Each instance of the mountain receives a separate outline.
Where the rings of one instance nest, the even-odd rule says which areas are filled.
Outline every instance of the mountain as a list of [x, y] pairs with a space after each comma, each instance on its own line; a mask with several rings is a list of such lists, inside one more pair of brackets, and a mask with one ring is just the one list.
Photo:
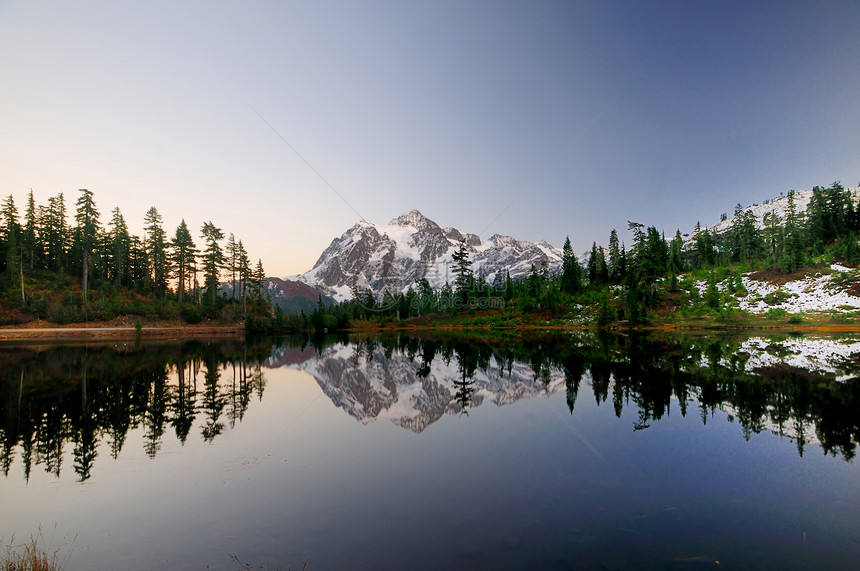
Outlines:
[[362, 220], [331, 242], [310, 271], [292, 278], [320, 289], [338, 300], [349, 299], [354, 286], [367, 287], [375, 291], [403, 291], [422, 277], [426, 277], [432, 287], [439, 289], [447, 282], [453, 282], [452, 255], [461, 241], [466, 243], [475, 276], [482, 276], [490, 283], [504, 276], [505, 270], [509, 271], [512, 278], [526, 277], [533, 266], [539, 267], [546, 261], [551, 272], [560, 271], [563, 252], [543, 241], [534, 243], [496, 234], [483, 242], [476, 234], [464, 233], [452, 227], [443, 228], [415, 210], [391, 220], [386, 226]]
[[305, 283], [293, 280], [287, 280], [276, 278], [267, 278], [263, 284], [262, 292], [272, 303], [278, 305], [286, 314], [312, 311], [317, 305], [321, 296], [325, 304], [329, 304], [335, 301], [317, 289]]

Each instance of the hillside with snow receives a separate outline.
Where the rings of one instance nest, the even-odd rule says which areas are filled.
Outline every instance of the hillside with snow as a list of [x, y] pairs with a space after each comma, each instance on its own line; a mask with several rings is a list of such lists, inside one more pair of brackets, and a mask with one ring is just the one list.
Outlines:
[[[718, 222], [708, 227], [704, 225], [700, 226], [702, 230], [710, 230], [718, 234], [723, 234], [731, 228], [735, 217], [739, 212], [751, 212], [755, 217], [756, 223], [759, 228], [763, 228], [763, 219], [765, 214], [771, 212], [777, 215], [783, 222], [789, 209], [789, 197], [786, 192], [777, 197], [760, 203], [756, 203], [734, 212]], [[803, 213], [807, 209], [813, 194], [812, 190], [793, 191], [796, 213]], [[846, 188], [851, 194], [856, 205], [860, 199], [860, 187]], [[692, 231], [689, 236], [694, 237], [696, 232]]]

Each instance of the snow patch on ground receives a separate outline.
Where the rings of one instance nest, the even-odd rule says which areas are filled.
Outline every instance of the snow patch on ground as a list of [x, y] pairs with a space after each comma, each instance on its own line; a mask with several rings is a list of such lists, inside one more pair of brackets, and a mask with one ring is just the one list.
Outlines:
[[[857, 270], [833, 263], [830, 267], [833, 273], [812, 274], [802, 279], [789, 282], [780, 286], [770, 283], [755, 280], [746, 275], [741, 278], [747, 294], [743, 296], [736, 294], [739, 309], [755, 314], [760, 314], [775, 308], [780, 308], [791, 314], [806, 312], [860, 311], [860, 297], [852, 295], [833, 280], [838, 277], [842, 277], [846, 274], [853, 275], [860, 281]], [[699, 281], [695, 284], [700, 294], [704, 296], [707, 287], [707, 282]], [[717, 285], [719, 290], [725, 294], [727, 287], [725, 281]]]
[[[846, 291], [839, 291], [833, 282], [833, 274], [810, 275], [810, 276], [778, 286], [744, 277], [742, 279], [748, 294], [745, 298], [740, 298], [739, 305], [741, 309], [756, 313], [762, 313], [774, 307], [780, 307], [790, 313], [845, 310], [852, 311], [860, 309], [860, 298], [851, 295]], [[768, 303], [764, 297], [774, 294], [778, 296], [780, 288], [789, 297], [776, 303]], [[830, 268], [837, 272], [847, 272], [852, 270], [834, 264]]]

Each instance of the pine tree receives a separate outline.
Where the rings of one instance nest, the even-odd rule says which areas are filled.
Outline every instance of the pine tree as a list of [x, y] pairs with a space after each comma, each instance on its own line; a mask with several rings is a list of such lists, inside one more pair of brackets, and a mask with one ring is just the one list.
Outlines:
[[177, 284], [177, 296], [180, 303], [184, 301], [184, 294], [186, 290], [186, 285], [191, 281], [191, 274], [195, 265], [197, 250], [187, 226], [183, 219], [177, 228], [173, 239], [171, 243], [171, 258], [176, 272]]
[[238, 259], [239, 255], [238, 250], [238, 246], [234, 234], [230, 233], [228, 237], [226, 248], [226, 255], [225, 259], [227, 269], [230, 273], [231, 297], [233, 299], [237, 298], [237, 283]]
[[148, 257], [143, 243], [138, 236], [130, 236], [128, 277], [129, 285], [138, 288], [148, 287], [150, 283]]
[[455, 274], [455, 293], [464, 305], [468, 303], [468, 295], [472, 288], [473, 278], [471, 263], [468, 250], [465, 241], [461, 241], [457, 249], [452, 256], [454, 263], [453, 273]]
[[239, 240], [236, 250], [237, 250], [237, 264], [236, 266], [240, 283], [240, 294], [243, 306], [243, 316], [247, 316], [247, 285], [251, 274], [250, 261], [248, 255], [241, 240]]
[[68, 240], [68, 228], [66, 222], [66, 211], [63, 193], [59, 193], [57, 196], [48, 198], [48, 206], [39, 208], [39, 217], [40, 234], [45, 247], [45, 262], [44, 267], [48, 269], [65, 270], [67, 244]]
[[593, 243], [587, 264], [588, 281], [591, 285], [597, 283], [598, 277], [598, 250], [596, 242]]
[[99, 229], [99, 214], [95, 206], [92, 192], [86, 189], [79, 189], [81, 194], [76, 203], [76, 218], [77, 227], [76, 231], [78, 244], [82, 257], [82, 298], [84, 305], [88, 305], [88, 279], [91, 254], [97, 242]]
[[110, 251], [109, 278], [113, 280], [117, 285], [128, 284], [128, 272], [130, 264], [130, 258], [131, 238], [129, 235], [127, 225], [118, 207], [113, 209], [108, 236], [110, 244]]
[[25, 213], [25, 224], [22, 234], [22, 246], [23, 250], [27, 255], [27, 262], [30, 268], [33, 269], [37, 259], [41, 259], [42, 253], [41, 241], [37, 239], [38, 226], [37, 211], [32, 188], [28, 196], [27, 207]]
[[582, 288], [581, 277], [581, 269], [573, 251], [570, 240], [568, 235], [565, 241], [563, 248], [562, 264], [561, 287], [562, 292], [571, 295], [579, 292]]
[[224, 232], [219, 228], [215, 227], [213, 223], [210, 221], [204, 223], [201, 230], [201, 237], [205, 240], [206, 244], [202, 256], [203, 261], [204, 281], [210, 304], [215, 305], [217, 294], [220, 273], [224, 265], [225, 257], [219, 242], [224, 238]]
[[260, 259], [258, 259], [255, 269], [253, 273], [253, 284], [256, 295], [258, 299], [262, 300], [262, 288], [264, 284], [266, 279], [266, 275], [262, 263]]
[[802, 267], [805, 255], [805, 246], [802, 227], [802, 220], [796, 209], [796, 205], [794, 199], [794, 192], [793, 190], [788, 193], [788, 210], [786, 214], [785, 225], [785, 243], [783, 259], [783, 271], [787, 273], [793, 272]]
[[609, 254], [608, 269], [610, 282], [614, 283], [618, 283], [621, 281], [622, 277], [620, 269], [621, 259], [620, 260], [621, 254], [619, 247], [619, 241], [617, 233], [615, 229], [612, 229], [610, 234], [609, 243]]
[[685, 269], [685, 265], [683, 255], [683, 239], [681, 235], [680, 230], [676, 230], [676, 233], [672, 240], [669, 250], [670, 252], [669, 256], [670, 258], [669, 262], [670, 270], [675, 274], [683, 272]]
[[167, 290], [167, 279], [170, 273], [170, 263], [167, 248], [166, 234], [162, 226], [162, 218], [155, 207], [150, 207], [145, 216], [145, 229], [144, 245], [148, 266], [147, 276], [153, 291], [160, 296]]
[[781, 219], [775, 211], [768, 211], [763, 216], [765, 248], [772, 268], [777, 268], [781, 255], [781, 251], [783, 240], [783, 228], [781, 224]]

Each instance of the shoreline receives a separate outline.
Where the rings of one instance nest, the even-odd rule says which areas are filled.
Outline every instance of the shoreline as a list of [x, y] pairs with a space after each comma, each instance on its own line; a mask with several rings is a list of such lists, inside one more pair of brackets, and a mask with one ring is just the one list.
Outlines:
[[[617, 326], [602, 329], [595, 326], [528, 323], [516, 325], [466, 325], [451, 323], [427, 324], [386, 325], [378, 327], [354, 327], [342, 331], [347, 334], [430, 332], [452, 333], [469, 331], [478, 332], [498, 331], [503, 332], [568, 331], [604, 331], [614, 334], [624, 334], [632, 332], [671, 333], [685, 334], [722, 333], [787, 332], [819, 333], [860, 332], [860, 324], [782, 323], [770, 323], [766, 322], [728, 324], [688, 323], [655, 324], [631, 327]], [[39, 322], [37, 328], [29, 324], [9, 327], [0, 327], [0, 342], [26, 340], [125, 340], [141, 338], [150, 339], [184, 339], [218, 337], [235, 338], [245, 337], [246, 332], [243, 324], [223, 325], [156, 325], [144, 326], [140, 329], [127, 325], [78, 324], [58, 325]]]
[[81, 326], [81, 324], [71, 324], [62, 328], [56, 326], [36, 327], [0, 328], [0, 341], [38, 340], [124, 340], [141, 338], [152, 339], [185, 339], [211, 337], [243, 337], [245, 333], [243, 325], [209, 325], [199, 326], [195, 325], [177, 326], [145, 326], [139, 329], [129, 326]]

